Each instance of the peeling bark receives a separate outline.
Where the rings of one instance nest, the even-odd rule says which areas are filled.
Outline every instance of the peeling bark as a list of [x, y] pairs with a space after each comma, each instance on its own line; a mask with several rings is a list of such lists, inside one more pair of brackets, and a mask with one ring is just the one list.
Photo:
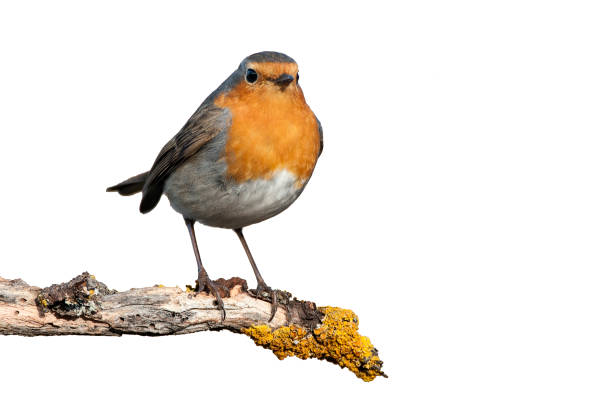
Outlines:
[[351, 311], [334, 308], [319, 308], [312, 302], [291, 299], [291, 293], [278, 291], [280, 305], [272, 321], [270, 298], [257, 298], [248, 290], [246, 281], [240, 278], [220, 279], [216, 281], [222, 288], [226, 313], [225, 321], [217, 307], [214, 297], [208, 294], [161, 286], [131, 289], [123, 292], [112, 290], [86, 272], [69, 281], [42, 289], [29, 285], [20, 279], [12, 280], [0, 279], [0, 334], [29, 336], [50, 335], [93, 335], [116, 336], [127, 334], [154, 336], [184, 334], [210, 330], [227, 330], [248, 335], [259, 345], [272, 350], [281, 359], [287, 356], [324, 359], [348, 368], [364, 380], [372, 380], [376, 376], [385, 376], [377, 352], [367, 338], [357, 335], [357, 317]]

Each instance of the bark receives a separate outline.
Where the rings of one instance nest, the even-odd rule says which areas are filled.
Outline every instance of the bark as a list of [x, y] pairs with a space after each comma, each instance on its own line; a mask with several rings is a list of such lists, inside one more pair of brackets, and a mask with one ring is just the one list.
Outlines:
[[58, 284], [43, 289], [29, 285], [20, 279], [12, 280], [0, 279], [0, 334], [29, 336], [50, 335], [95, 335], [118, 336], [125, 334], [155, 336], [191, 333], [210, 330], [227, 330], [248, 335], [259, 345], [272, 350], [281, 359], [287, 356], [324, 359], [348, 368], [361, 378], [368, 381], [384, 374], [377, 352], [366, 337], [361, 337], [357, 332], [357, 317], [349, 310], [334, 308], [319, 308], [312, 302], [294, 299], [289, 292], [276, 291], [280, 304], [272, 321], [270, 298], [257, 298], [248, 290], [246, 282], [241, 278], [221, 279], [215, 281], [222, 286], [226, 315], [224, 321], [213, 296], [179, 288], [158, 286], [132, 289], [122, 292], [113, 291], [86, 272], [66, 283]]

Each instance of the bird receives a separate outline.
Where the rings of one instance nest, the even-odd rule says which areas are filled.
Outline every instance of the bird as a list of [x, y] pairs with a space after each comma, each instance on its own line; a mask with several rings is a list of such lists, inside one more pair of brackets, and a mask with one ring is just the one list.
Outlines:
[[263, 279], [243, 234], [243, 228], [266, 220], [284, 211], [300, 196], [311, 177], [323, 149], [323, 130], [320, 122], [306, 102], [299, 80], [298, 66], [295, 60], [281, 52], [266, 51], [253, 54], [243, 59], [236, 70], [215, 90], [206, 98], [178, 132], [160, 151], [150, 170], [107, 188], [107, 192], [116, 192], [125, 196], [142, 193], [139, 209], [144, 215], [154, 209], [164, 194], [167, 198], [171, 207], [182, 215], [188, 231], [198, 270], [196, 289], [198, 293], [207, 290], [214, 295], [223, 320], [227, 317], [218, 286], [209, 276], [202, 263], [194, 228], [196, 222], [212, 227], [232, 229], [239, 238], [257, 280], [256, 296], [270, 298], [272, 320], [278, 308], [277, 294]]

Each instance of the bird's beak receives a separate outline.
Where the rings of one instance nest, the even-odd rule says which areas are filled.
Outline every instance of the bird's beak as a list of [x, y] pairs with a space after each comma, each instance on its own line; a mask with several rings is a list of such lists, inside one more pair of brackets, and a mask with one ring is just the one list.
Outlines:
[[295, 78], [291, 75], [284, 73], [277, 78], [272, 81], [284, 90], [294, 79]]

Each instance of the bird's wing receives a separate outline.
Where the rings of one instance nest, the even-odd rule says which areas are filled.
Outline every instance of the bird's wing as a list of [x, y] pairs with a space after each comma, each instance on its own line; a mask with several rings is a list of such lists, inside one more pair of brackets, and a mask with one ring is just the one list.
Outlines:
[[320, 147], [318, 156], [320, 157], [322, 153], [324, 144], [323, 137], [323, 131], [322, 126], [320, 122], [316, 116], [315, 117], [318, 127], [319, 136], [320, 140]]
[[203, 104], [194, 114], [176, 136], [165, 145], [157, 157], [149, 173], [143, 189], [140, 211], [146, 213], [152, 210], [158, 203], [162, 194], [165, 181], [172, 172], [190, 157], [200, 150], [208, 142], [228, 128], [230, 121], [230, 117], [227, 111], [212, 104]]

